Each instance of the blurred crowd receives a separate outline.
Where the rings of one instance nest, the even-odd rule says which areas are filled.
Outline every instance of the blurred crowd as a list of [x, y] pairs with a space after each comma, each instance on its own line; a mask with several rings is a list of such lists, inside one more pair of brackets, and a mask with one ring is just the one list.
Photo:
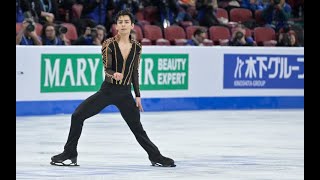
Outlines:
[[105, 39], [113, 36], [117, 33], [114, 27], [114, 17], [117, 12], [124, 9], [129, 9], [136, 16], [135, 27], [131, 35], [144, 45], [173, 45], [210, 46], [215, 45], [238, 46], [304, 46], [304, 0], [16, 0], [16, 45], [100, 45]]

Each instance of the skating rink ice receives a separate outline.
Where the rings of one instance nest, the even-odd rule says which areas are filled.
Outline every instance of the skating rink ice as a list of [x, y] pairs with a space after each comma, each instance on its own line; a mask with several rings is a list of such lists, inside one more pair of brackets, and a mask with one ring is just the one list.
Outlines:
[[141, 117], [142, 123], [149, 137], [159, 148], [163, 155], [173, 158], [176, 162], [177, 168], [164, 168], [151, 166], [146, 153], [138, 143], [119, 113], [111, 113], [99, 114], [86, 120], [78, 146], [78, 167], [63, 167], [50, 165], [50, 157], [56, 154], [62, 152], [65, 141], [66, 143], [70, 122], [70, 115], [37, 116], [17, 117], [16, 122], [16, 179], [45, 180], [57, 179], [68, 180], [77, 180], [81, 179], [94, 180], [166, 180], [171, 179], [180, 180], [304, 180], [304, 109], [299, 110], [266, 110], [190, 111], [168, 112], [142, 112]]

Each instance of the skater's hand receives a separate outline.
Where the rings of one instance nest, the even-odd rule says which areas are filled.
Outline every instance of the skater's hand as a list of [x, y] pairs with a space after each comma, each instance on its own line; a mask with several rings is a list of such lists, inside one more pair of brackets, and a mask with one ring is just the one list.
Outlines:
[[116, 74], [115, 72], [113, 76], [114, 78], [114, 79], [118, 81], [123, 79], [123, 74], [121, 73], [116, 72]]
[[141, 99], [140, 97], [136, 97], [136, 105], [139, 109], [142, 113], [144, 111], [142, 106]]

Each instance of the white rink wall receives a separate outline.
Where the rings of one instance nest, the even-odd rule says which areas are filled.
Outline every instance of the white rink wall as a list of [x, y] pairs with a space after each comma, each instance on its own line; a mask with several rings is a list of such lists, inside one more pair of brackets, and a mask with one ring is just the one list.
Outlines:
[[[304, 48], [262, 47], [223, 47], [219, 46], [207, 47], [197, 47], [185, 46], [181, 47], [149, 46], [144, 46], [140, 66], [140, 76], [141, 92], [145, 111], [199, 110], [208, 109], [257, 109], [304, 108]], [[79, 103], [99, 89], [104, 76], [100, 46], [16, 46], [16, 102], [17, 108], [16, 115], [37, 115], [71, 113]], [[102, 112], [117, 111], [114, 107], [107, 108]]]

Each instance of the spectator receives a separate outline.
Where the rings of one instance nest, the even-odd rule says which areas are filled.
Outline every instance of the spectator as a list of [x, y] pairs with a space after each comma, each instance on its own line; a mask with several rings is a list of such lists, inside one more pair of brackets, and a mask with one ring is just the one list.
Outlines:
[[140, 2], [140, 6], [145, 7], [150, 6], [154, 6], [154, 4], [155, 6], [154, 1], [150, 0], [143, 0]]
[[93, 44], [96, 45], [102, 45], [103, 41], [106, 39], [107, 35], [107, 33], [105, 27], [101, 25], [97, 25], [95, 28], [96, 32], [96, 36], [94, 30], [92, 34], [91, 32], [93, 39]]
[[252, 38], [253, 37], [247, 37], [245, 36], [246, 32], [245, 27], [243, 24], [237, 24], [233, 32], [231, 39], [228, 44], [230, 46], [254, 46], [254, 42]]
[[191, 11], [196, 8], [195, 5], [195, 0], [178, 0], [178, 2], [177, 2], [179, 6], [179, 12], [177, 16], [176, 21], [181, 24], [182, 21], [191, 21], [193, 25], [199, 25], [199, 22], [194, 18], [192, 13]]
[[98, 25], [102, 25], [104, 26], [109, 30], [113, 21], [112, 18], [112, 13], [115, 8], [114, 1], [112, 0], [84, 0], [80, 3], [83, 4], [83, 10], [81, 15], [81, 19], [85, 20], [86, 18], [87, 20], [90, 19], [94, 24], [94, 26]]
[[43, 26], [41, 36], [42, 40], [42, 44], [45, 45], [66, 45], [68, 44], [68, 40], [66, 39], [65, 34], [60, 32], [57, 30], [55, 25], [51, 23], [48, 23]]
[[105, 27], [101, 25], [98, 25], [94, 28], [90, 28], [92, 27], [87, 26], [85, 31], [84, 34], [79, 37], [73, 44], [74, 45], [101, 45], [105, 39], [106, 39], [107, 35]]
[[231, 9], [235, 8], [239, 8], [240, 7], [240, 3], [238, 2], [241, 0], [219, 0], [218, 6], [221, 8], [225, 9], [229, 13]]
[[266, 23], [266, 26], [271, 27], [277, 32], [286, 25], [291, 13], [291, 9], [290, 5], [285, 2], [285, 0], [271, 0], [269, 5], [263, 10], [262, 15], [262, 16]]
[[187, 40], [187, 45], [194, 46], [203, 46], [203, 42], [206, 38], [206, 33], [203, 29], [199, 28], [197, 29], [196, 29], [191, 38], [192, 39]]
[[264, 9], [264, 5], [262, 1], [263, 0], [241, 0], [241, 6], [239, 7], [244, 8], [251, 10], [253, 14], [254, 14], [256, 10], [262, 10]]
[[197, 17], [197, 21], [198, 21], [200, 26], [204, 26], [210, 28], [208, 27], [215, 26], [219, 26], [217, 25], [225, 26], [216, 16], [215, 11], [218, 7], [217, 2], [217, 0], [197, 0], [196, 3], [196, 8], [198, 11]]
[[139, 0], [116, 0], [114, 1], [115, 5], [115, 10], [114, 14], [116, 14], [121, 10], [130, 9], [130, 12], [135, 15], [138, 12], [139, 8], [139, 4], [140, 4]]
[[40, 23], [43, 25], [47, 23], [53, 23], [58, 14], [57, 12], [58, 12], [57, 2], [54, 0], [28, 0], [28, 4], [30, 8], [31, 14], [36, 22]]
[[30, 19], [25, 19], [22, 24], [22, 28], [21, 29], [16, 36], [16, 45], [41, 45], [41, 38], [36, 34], [35, 29], [35, 23], [32, 18], [28, 18]]
[[158, 23], [160, 27], [165, 28], [173, 24], [178, 24], [177, 20], [178, 21], [182, 21], [180, 20], [184, 18], [184, 16], [182, 13], [178, 18], [178, 13], [182, 10], [179, 5], [175, 0], [155, 0], [155, 3], [159, 10], [160, 16], [160, 23]]
[[286, 27], [282, 28], [281, 32], [279, 34], [278, 40], [276, 46], [282, 46], [289, 47], [298, 46], [297, 43], [297, 41], [293, 31], [290, 31], [290, 27], [288, 26], [284, 26]]
[[292, 14], [294, 18], [303, 18], [304, 16], [304, 0], [287, 0], [287, 3], [291, 6], [292, 10]]
[[53, 23], [55, 19], [60, 19], [58, 12], [58, 5], [56, 1], [57, 0], [40, 0], [40, 17], [41, 15], [39, 22], [42, 24], [49, 23]]
[[78, 39], [77, 39], [71, 44], [76, 45], [92, 45], [93, 43], [91, 33], [91, 29], [92, 29], [90, 26], [86, 26], [84, 29], [83, 33], [81, 33], [83, 34], [79, 36]]
[[72, 7], [76, 2], [78, 0], [55, 0], [57, 3], [58, 15], [56, 19], [55, 17], [55, 21], [64, 22], [72, 22], [74, 17], [73, 16], [73, 12]]
[[16, 0], [16, 22], [19, 23], [23, 22], [23, 21], [25, 17], [25, 13], [30, 12], [30, 7], [27, 1], [25, 0]]

